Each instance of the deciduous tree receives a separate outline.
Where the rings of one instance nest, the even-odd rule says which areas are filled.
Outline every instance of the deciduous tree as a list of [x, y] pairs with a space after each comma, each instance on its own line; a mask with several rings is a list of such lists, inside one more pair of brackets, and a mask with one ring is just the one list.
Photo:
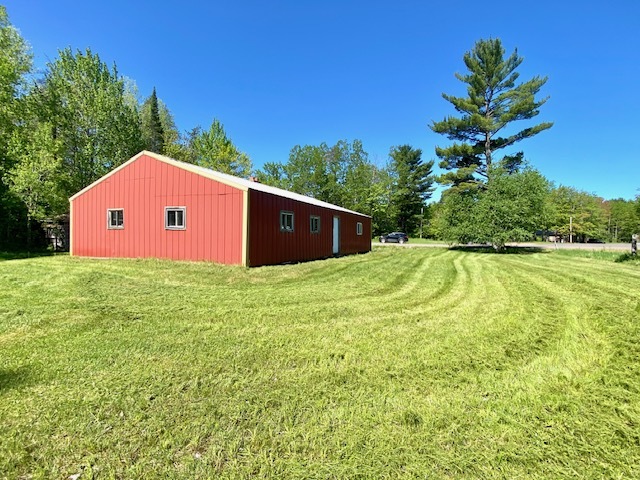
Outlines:
[[331, 146], [327, 144], [296, 146], [291, 149], [288, 161], [284, 164], [269, 162], [264, 165], [262, 171], [258, 171], [258, 177], [265, 183], [364, 213], [372, 212], [380, 195], [373, 193], [372, 187], [380, 182], [379, 171], [369, 161], [361, 141], [355, 139], [352, 143], [342, 140]]
[[503, 250], [506, 242], [530, 240], [536, 230], [547, 223], [549, 183], [540, 173], [531, 168], [524, 168], [517, 172], [510, 172], [508, 168], [500, 165], [495, 165], [490, 168], [489, 180], [484, 188], [450, 189], [444, 192], [436, 223], [438, 232], [442, 238], [454, 243], [491, 243], [497, 251]]
[[61, 191], [63, 171], [59, 154], [60, 142], [52, 136], [53, 129], [50, 123], [44, 122], [37, 122], [33, 120], [24, 128], [14, 133], [10, 146], [11, 153], [16, 160], [15, 164], [8, 173], [8, 181], [11, 192], [25, 204], [27, 213], [25, 228], [27, 235], [27, 245], [31, 247], [32, 239], [32, 228], [33, 222], [42, 222], [45, 218], [66, 212], [68, 208], [68, 201], [66, 195]]
[[84, 52], [65, 49], [59, 53], [59, 58], [49, 64], [43, 85], [33, 93], [40, 96], [42, 108], [42, 119], [50, 121], [54, 129], [53, 137], [61, 142], [61, 158], [68, 182], [64, 189], [67, 195], [77, 192], [141, 150], [143, 146], [138, 114], [126, 101], [124, 83], [115, 66], [110, 68], [88, 49]]
[[248, 177], [252, 168], [251, 161], [248, 155], [238, 149], [227, 135], [221, 122], [216, 119], [214, 119], [208, 131], [204, 131], [198, 127], [191, 132], [189, 143], [190, 154], [188, 160], [197, 165], [212, 169], [218, 171], [242, 177]]
[[605, 212], [603, 206], [603, 199], [595, 195], [566, 186], [560, 186], [552, 190], [550, 198], [552, 211], [551, 229], [571, 241], [585, 242], [591, 239], [604, 239], [606, 234], [606, 227]]
[[9, 182], [8, 173], [14, 166], [17, 160], [9, 150], [9, 145], [22, 116], [23, 104], [22, 99], [25, 88], [27, 74], [31, 71], [32, 57], [29, 47], [18, 31], [11, 24], [5, 7], [0, 4], [0, 216], [3, 220], [0, 224], [0, 248], [7, 245], [20, 238], [20, 230], [24, 223], [21, 218], [24, 211], [15, 197], [9, 190]]
[[602, 203], [606, 219], [606, 227], [608, 235], [608, 240], [614, 242], [630, 242], [633, 234], [640, 232], [640, 213], [637, 209], [637, 202], [620, 198], [606, 201]]

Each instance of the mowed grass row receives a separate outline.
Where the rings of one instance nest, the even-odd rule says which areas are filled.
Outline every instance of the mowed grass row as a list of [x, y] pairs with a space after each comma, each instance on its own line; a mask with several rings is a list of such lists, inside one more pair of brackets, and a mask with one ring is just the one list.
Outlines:
[[295, 265], [251, 269], [149, 260], [93, 260], [58, 256], [0, 262], [0, 473], [5, 478], [154, 478], [640, 478], [640, 269], [635, 265], [550, 253], [500, 255], [448, 250], [379, 248], [370, 254]]

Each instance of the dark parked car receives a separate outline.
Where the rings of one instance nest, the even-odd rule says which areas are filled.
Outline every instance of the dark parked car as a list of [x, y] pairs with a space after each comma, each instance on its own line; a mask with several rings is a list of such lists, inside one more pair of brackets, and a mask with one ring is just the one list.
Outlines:
[[393, 232], [386, 235], [382, 235], [379, 239], [380, 243], [387, 243], [387, 242], [391, 243], [393, 242], [402, 244], [408, 242], [408, 237], [405, 233], [399, 232]]

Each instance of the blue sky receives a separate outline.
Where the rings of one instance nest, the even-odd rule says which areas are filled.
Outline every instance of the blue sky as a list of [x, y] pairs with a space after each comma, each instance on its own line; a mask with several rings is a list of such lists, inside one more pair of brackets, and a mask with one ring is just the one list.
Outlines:
[[3, 2], [13, 23], [32, 47], [36, 66], [42, 69], [63, 48], [84, 49], [89, 47], [110, 65], [115, 62], [121, 74], [135, 80], [142, 98], [150, 95], [153, 86], [174, 115], [180, 131], [200, 125], [208, 129], [214, 117], [219, 119], [236, 145], [249, 154], [257, 169], [266, 161], [285, 162], [292, 146], [360, 139], [373, 162], [385, 164], [391, 146], [406, 144], [422, 149], [424, 160], [435, 158], [434, 147], [449, 145], [448, 139], [430, 132], [428, 124], [456, 112], [440, 94], [464, 95], [465, 87], [453, 75], [464, 70], [462, 56], [481, 38], [500, 38], [509, 54], [515, 47], [525, 60], [519, 69], [523, 81], [537, 75], [550, 77], [540, 94], [550, 97], [535, 120], [556, 122], [552, 129], [519, 144], [529, 162], [554, 183], [571, 186], [608, 198], [634, 198], [640, 191], [640, 4], [637, 0], [512, 2], [499, 0], [487, 2], [376, 1], [249, 0], [196, 2], [138, 1], [113, 0], [108, 2], [11, 0]]

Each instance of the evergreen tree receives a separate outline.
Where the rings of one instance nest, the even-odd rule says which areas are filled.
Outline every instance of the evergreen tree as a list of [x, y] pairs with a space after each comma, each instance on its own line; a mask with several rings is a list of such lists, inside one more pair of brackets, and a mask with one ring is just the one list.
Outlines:
[[[510, 147], [522, 140], [533, 136], [551, 127], [552, 123], [546, 122], [517, 131], [509, 128], [513, 122], [530, 119], [538, 115], [539, 109], [548, 99], [535, 100], [535, 96], [548, 78], [536, 76], [527, 82], [516, 84], [520, 74], [515, 71], [524, 59], [515, 51], [505, 59], [505, 51], [499, 38], [477, 41], [472, 50], [464, 55], [463, 59], [468, 71], [467, 75], [456, 73], [456, 78], [467, 85], [467, 98], [443, 94], [444, 98], [452, 104], [460, 117], [450, 116], [439, 122], [434, 122], [429, 126], [434, 132], [442, 134], [454, 142], [451, 146], [444, 148], [436, 147], [436, 154], [441, 160], [439, 166], [449, 171], [440, 178], [440, 182], [459, 188], [466, 188], [485, 184], [497, 151]], [[524, 159], [522, 151], [501, 158], [501, 167], [509, 172], [517, 171]]]
[[391, 160], [391, 171], [395, 181], [393, 185], [391, 200], [394, 204], [396, 209], [396, 225], [402, 232], [414, 233], [419, 225], [419, 219], [433, 190], [433, 179], [431, 175], [434, 161], [423, 163], [421, 156], [423, 152], [419, 149], [414, 149], [408, 145], [403, 145], [392, 148], [390, 154]]
[[145, 145], [145, 149], [156, 153], [163, 154], [165, 149], [165, 130], [163, 126], [160, 114], [159, 102], [157, 96], [155, 87], [154, 86], [151, 96], [144, 102], [141, 113], [142, 127], [142, 133]]

